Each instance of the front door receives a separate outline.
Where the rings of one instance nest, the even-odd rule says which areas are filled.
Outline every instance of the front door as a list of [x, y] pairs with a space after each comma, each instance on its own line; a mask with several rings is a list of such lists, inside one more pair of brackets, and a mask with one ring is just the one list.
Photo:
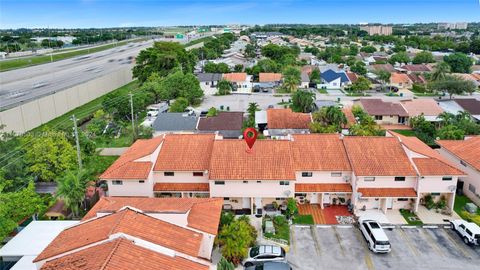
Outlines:
[[392, 209], [393, 207], [393, 198], [386, 198], [386, 205], [387, 209]]
[[245, 209], [250, 209], [251, 205], [250, 202], [250, 198], [246, 197], [247, 198], [243, 198], [242, 201], [242, 208]]
[[375, 198], [373, 202], [373, 207], [371, 208], [375, 209], [379, 209], [380, 205], [380, 200], [379, 198]]
[[330, 194], [328, 193], [324, 193], [323, 196], [323, 204], [330, 204]]
[[313, 193], [311, 194], [310, 203], [313, 204], [318, 204], [318, 195], [317, 193]]

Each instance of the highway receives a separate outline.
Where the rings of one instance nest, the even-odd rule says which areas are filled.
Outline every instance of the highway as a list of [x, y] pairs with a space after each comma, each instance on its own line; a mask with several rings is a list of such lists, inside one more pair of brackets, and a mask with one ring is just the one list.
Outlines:
[[[103, 51], [50, 63], [13, 70], [0, 73], [0, 111], [14, 107], [18, 105], [62, 90], [110, 73], [116, 70], [127, 67], [132, 69], [133, 65], [133, 58], [137, 56], [140, 51], [153, 45], [153, 40], [143, 42], [131, 43]], [[181, 44], [188, 41], [180, 40]]]

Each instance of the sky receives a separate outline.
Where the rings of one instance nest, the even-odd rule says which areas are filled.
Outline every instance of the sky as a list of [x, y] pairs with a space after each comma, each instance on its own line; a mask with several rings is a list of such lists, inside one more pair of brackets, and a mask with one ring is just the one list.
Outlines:
[[480, 21], [480, 0], [312, 0], [308, 1], [300, 0], [281, 0], [277, 1], [269, 0], [251, 1], [233, 0], [229, 1], [215, 0], [200, 1], [186, 0], [52, 0], [45, 1], [39, 0], [0, 0], [0, 29], [19, 28], [88, 28], [145, 26], [201, 25], [224, 24], [258, 24], [281, 23], [330, 24], [339, 23], [343, 24], [372, 23], [457, 22], [465, 22]]

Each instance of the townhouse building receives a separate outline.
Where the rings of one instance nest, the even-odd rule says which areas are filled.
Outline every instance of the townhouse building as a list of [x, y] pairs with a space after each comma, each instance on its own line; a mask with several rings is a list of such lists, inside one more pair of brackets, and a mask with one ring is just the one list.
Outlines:
[[369, 209], [378, 209], [385, 212], [391, 209], [407, 208], [417, 211], [427, 194], [438, 200], [443, 197], [448, 201], [448, 207], [452, 210], [458, 177], [466, 175], [436, 152], [415, 137], [406, 137], [390, 131], [387, 137], [347, 137], [337, 134], [296, 134], [273, 140], [257, 140], [251, 152], [247, 152], [245, 141], [236, 139], [226, 139], [214, 134], [168, 134], [158, 138], [138, 141], [99, 178], [107, 182], [110, 196], [181, 197], [202, 197], [223, 198], [224, 207], [240, 213], [260, 214], [271, 205], [284, 205], [287, 198], [295, 198], [299, 204], [318, 204], [322, 207], [333, 205], [349, 205], [356, 212]]

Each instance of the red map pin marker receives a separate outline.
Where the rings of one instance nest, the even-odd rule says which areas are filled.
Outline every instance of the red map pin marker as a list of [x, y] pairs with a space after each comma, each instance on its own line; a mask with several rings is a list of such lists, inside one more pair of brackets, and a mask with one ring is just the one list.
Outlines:
[[246, 128], [244, 131], [243, 135], [248, 147], [247, 152], [249, 152], [250, 153], [255, 142], [257, 138], [258, 133], [256, 129], [254, 128]]

